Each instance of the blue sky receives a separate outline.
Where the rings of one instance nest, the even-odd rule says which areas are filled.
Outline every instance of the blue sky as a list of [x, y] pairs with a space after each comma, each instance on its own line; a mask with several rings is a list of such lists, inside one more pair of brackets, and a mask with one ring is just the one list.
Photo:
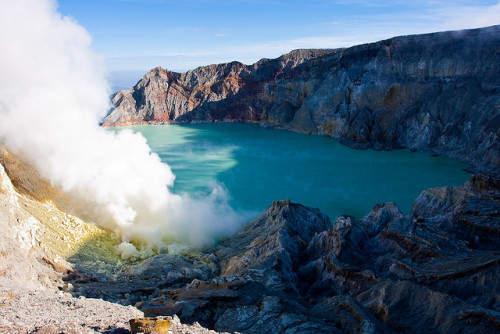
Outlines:
[[63, 16], [69, 16], [85, 27], [93, 38], [93, 50], [104, 58], [107, 70], [114, 73], [116, 81], [131, 75], [135, 76], [159, 65], [175, 71], [183, 71], [204, 65], [235, 60], [250, 64], [262, 58], [273, 58], [297, 48], [328, 48], [345, 47], [401, 35], [486, 26], [500, 23], [500, 0], [489, 1], [439, 0], [408, 1], [394, 0], [379, 1], [357, 0], [351, 1], [339, 0], [149, 0], [58, 0], [59, 10]]

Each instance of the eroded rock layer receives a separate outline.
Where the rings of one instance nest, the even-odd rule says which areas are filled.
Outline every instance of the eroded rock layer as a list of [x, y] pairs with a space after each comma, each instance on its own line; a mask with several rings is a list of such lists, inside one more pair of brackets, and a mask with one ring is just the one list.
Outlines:
[[273, 60], [264, 59], [250, 66], [236, 62], [202, 67], [181, 74], [168, 71], [158, 67], [146, 74], [131, 90], [117, 92], [113, 100], [116, 107], [104, 120], [104, 126], [148, 123], [236, 121], [257, 123], [285, 128], [300, 132], [329, 135], [355, 147], [385, 149], [403, 147], [440, 152], [470, 162], [477, 169], [498, 174], [500, 165], [500, 25], [487, 28], [463, 31], [399, 37], [370, 44], [335, 50], [298, 50]]

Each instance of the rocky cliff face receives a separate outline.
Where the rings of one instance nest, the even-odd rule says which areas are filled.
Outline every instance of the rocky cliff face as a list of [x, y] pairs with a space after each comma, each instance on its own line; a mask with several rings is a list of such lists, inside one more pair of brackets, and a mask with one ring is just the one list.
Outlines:
[[[266, 82], [296, 67], [309, 59], [333, 52], [335, 50], [296, 50], [277, 59], [271, 60], [264, 59], [251, 66], [237, 62], [201, 67], [185, 73], [176, 73], [157, 67], [146, 74], [131, 90], [121, 91], [115, 94], [112, 101], [117, 107], [104, 119], [104, 125], [109, 126], [149, 123], [160, 124], [182, 121], [213, 121], [220, 120], [243, 121], [260, 121], [260, 110], [255, 110], [253, 99], [239, 102], [240, 106], [235, 109], [225, 108], [218, 111], [218, 103], [239, 96], [245, 96], [260, 92]], [[237, 107], [233, 101], [232, 106]]]
[[258, 123], [285, 128], [300, 132], [333, 136], [350, 145], [361, 148], [389, 149], [401, 147], [440, 152], [469, 162], [480, 170], [496, 173], [500, 170], [500, 51], [500, 26], [480, 29], [401, 37], [340, 50], [299, 50], [273, 60], [264, 59], [253, 65], [248, 66], [238, 63], [232, 63], [203, 67], [180, 74], [157, 68], [153, 69], [130, 90], [118, 92], [112, 100], [116, 107], [104, 120], [104, 126], [145, 123], [237, 121]]

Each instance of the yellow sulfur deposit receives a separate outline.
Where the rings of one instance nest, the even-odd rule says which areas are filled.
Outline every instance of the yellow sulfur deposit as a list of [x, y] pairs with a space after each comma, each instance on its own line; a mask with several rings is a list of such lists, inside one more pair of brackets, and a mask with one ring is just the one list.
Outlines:
[[159, 317], [153, 318], [143, 318], [133, 319], [129, 321], [132, 333], [157, 334], [167, 334], [172, 318], [170, 317]]
[[32, 228], [34, 241], [45, 255], [45, 261], [54, 266], [67, 266], [63, 261], [70, 258], [72, 263], [90, 265], [101, 271], [121, 263], [116, 251], [116, 247], [119, 242], [111, 231], [108, 231], [63, 211], [65, 211], [67, 205], [65, 196], [60, 190], [53, 188], [49, 182], [39, 175], [37, 171], [20, 157], [9, 152], [0, 144], [0, 162], [3, 166], [15, 189], [18, 207], [36, 219], [32, 223], [37, 226]]

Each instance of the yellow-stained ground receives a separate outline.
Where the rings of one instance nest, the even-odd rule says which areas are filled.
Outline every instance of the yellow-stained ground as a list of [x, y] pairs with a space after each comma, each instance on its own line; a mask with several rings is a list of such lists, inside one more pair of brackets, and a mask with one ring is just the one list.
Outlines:
[[39, 246], [53, 266], [57, 264], [59, 260], [66, 260], [70, 259], [72, 263], [83, 263], [104, 270], [109, 267], [122, 264], [115, 248], [119, 242], [112, 232], [103, 229], [65, 212], [65, 206], [67, 206], [67, 200], [63, 192], [55, 188], [36, 171], [36, 169], [19, 156], [11, 153], [0, 144], [0, 162], [4, 167], [18, 195], [19, 206], [39, 221], [35, 234], [35, 238]]

